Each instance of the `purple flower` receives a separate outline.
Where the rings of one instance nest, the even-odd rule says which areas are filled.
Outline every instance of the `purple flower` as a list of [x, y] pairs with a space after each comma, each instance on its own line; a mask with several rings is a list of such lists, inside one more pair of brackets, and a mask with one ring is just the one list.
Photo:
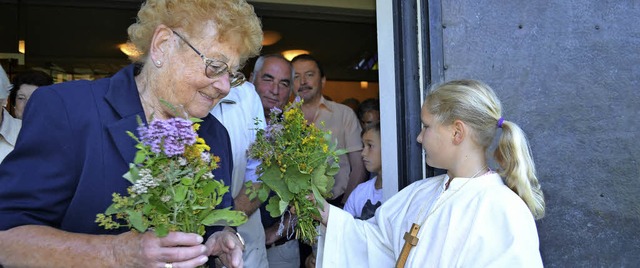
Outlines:
[[272, 114], [276, 113], [274, 114], [278, 115], [282, 113], [282, 111], [279, 107], [275, 107], [274, 105], [274, 107], [270, 109], [270, 113]]
[[138, 127], [138, 131], [142, 140], [143, 144], [151, 147], [152, 152], [159, 153], [163, 151], [168, 157], [183, 154], [186, 145], [191, 145], [195, 143], [197, 134], [195, 132], [192, 128], [192, 122], [186, 119], [180, 118], [173, 118], [166, 120], [159, 120], [155, 119], [147, 126], [142, 126]]
[[265, 130], [265, 138], [270, 139], [275, 139], [275, 137], [280, 136], [282, 131], [284, 130], [284, 126], [281, 124], [277, 123], [275, 124], [267, 125], [266, 129]]

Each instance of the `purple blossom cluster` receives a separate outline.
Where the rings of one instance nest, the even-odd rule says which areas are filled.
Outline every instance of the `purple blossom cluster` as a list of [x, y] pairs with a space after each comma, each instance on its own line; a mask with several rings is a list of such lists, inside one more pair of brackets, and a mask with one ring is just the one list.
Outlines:
[[163, 151], [168, 157], [183, 154], [186, 146], [189, 145], [193, 145], [196, 141], [197, 133], [192, 128], [192, 122], [186, 119], [180, 118], [173, 118], [166, 120], [159, 120], [155, 119], [147, 126], [141, 126], [137, 128], [143, 144], [151, 147], [151, 150], [155, 153], [160, 153]]
[[268, 125], [267, 126], [265, 130], [265, 138], [269, 139], [267, 140], [275, 141], [275, 138], [276, 140], [279, 135], [280, 137], [283, 130], [284, 130], [284, 126], [280, 123], [276, 123]]
[[271, 114], [274, 114], [278, 116], [281, 114], [282, 114], [283, 111], [278, 107], [275, 107], [275, 106], [271, 108], [270, 111]]

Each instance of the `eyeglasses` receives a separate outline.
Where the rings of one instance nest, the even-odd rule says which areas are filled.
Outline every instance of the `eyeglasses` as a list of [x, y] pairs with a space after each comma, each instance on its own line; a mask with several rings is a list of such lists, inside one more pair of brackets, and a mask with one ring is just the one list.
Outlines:
[[177, 31], [171, 30], [175, 34], [191, 48], [197, 55], [201, 57], [204, 62], [205, 66], [205, 75], [209, 78], [215, 78], [228, 73], [230, 80], [230, 87], [236, 87], [242, 85], [246, 80], [245, 76], [240, 72], [232, 72], [229, 67], [228, 64], [223, 61], [209, 58], [205, 56], [190, 44], [183, 36], [176, 32]]

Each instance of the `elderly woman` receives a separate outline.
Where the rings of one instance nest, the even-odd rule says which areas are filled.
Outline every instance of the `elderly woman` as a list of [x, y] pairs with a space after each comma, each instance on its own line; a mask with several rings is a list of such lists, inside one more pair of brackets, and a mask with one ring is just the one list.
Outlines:
[[[251, 6], [243, 0], [148, 0], [140, 9], [137, 22], [129, 27], [129, 38], [143, 54], [135, 63], [123, 69], [110, 78], [93, 81], [82, 81], [63, 83], [36, 90], [24, 114], [23, 127], [14, 151], [5, 160], [0, 168], [0, 264], [9, 267], [193, 267], [205, 264], [211, 256], [218, 256], [227, 267], [241, 267], [243, 244], [231, 228], [208, 228], [204, 238], [194, 234], [172, 232], [160, 239], [152, 231], [141, 233], [125, 230], [107, 231], [94, 222], [97, 213], [102, 213], [110, 205], [112, 192], [125, 193], [129, 183], [122, 178], [135, 154], [135, 141], [126, 135], [126, 131], [137, 133], [137, 116], [147, 120], [153, 117], [163, 119], [174, 117], [173, 111], [163, 101], [194, 117], [204, 119], [198, 133], [221, 159], [220, 167], [213, 172], [216, 178], [230, 184], [232, 165], [229, 137], [224, 127], [209, 112], [229, 91], [231, 87], [243, 83], [244, 77], [236, 71], [248, 58], [259, 54], [262, 38], [260, 23]], [[227, 193], [219, 207], [232, 206], [231, 196]]]

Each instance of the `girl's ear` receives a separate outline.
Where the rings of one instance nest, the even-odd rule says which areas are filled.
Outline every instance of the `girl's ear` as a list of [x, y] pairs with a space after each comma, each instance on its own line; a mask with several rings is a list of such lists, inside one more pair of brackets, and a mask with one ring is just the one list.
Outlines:
[[460, 120], [455, 120], [452, 125], [453, 137], [453, 142], [455, 145], [459, 145], [465, 139], [467, 132], [466, 124]]

